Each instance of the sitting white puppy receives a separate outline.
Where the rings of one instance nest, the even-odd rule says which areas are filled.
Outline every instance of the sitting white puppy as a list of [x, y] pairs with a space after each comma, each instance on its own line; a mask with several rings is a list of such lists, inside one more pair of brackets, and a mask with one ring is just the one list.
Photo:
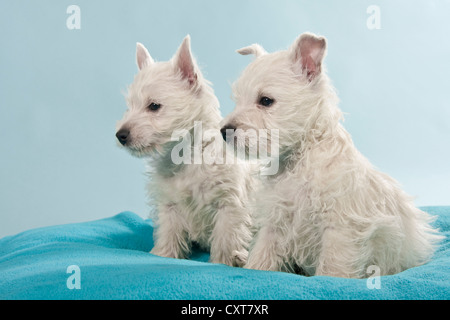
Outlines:
[[298, 37], [288, 50], [267, 54], [260, 45], [253, 45], [237, 51], [243, 54], [255, 54], [256, 58], [244, 71], [233, 87], [237, 108], [224, 120], [225, 128], [236, 131], [236, 137], [248, 130], [279, 130], [279, 157], [280, 169], [276, 175], [267, 176], [264, 189], [258, 193], [257, 225], [259, 230], [251, 247], [246, 267], [254, 269], [293, 271], [300, 267], [306, 275], [323, 275], [358, 278], [367, 277], [367, 267], [377, 265], [382, 275], [397, 273], [405, 269], [423, 264], [431, 258], [440, 237], [430, 225], [432, 218], [414, 206], [410, 197], [403, 192], [392, 178], [374, 169], [367, 159], [361, 155], [355, 147], [350, 136], [340, 123], [342, 114], [337, 105], [338, 99], [322, 65], [326, 49], [326, 39], [306, 32]]
[[[193, 241], [205, 250], [209, 250], [211, 262], [222, 263], [232, 266], [241, 266], [246, 262], [248, 245], [251, 240], [251, 215], [247, 205], [252, 180], [246, 164], [235, 162], [228, 164], [223, 160], [224, 144], [220, 130], [220, 120], [219, 103], [207, 81], [203, 77], [191, 53], [189, 36], [187, 36], [172, 59], [166, 62], [154, 62], [145, 47], [138, 43], [137, 48], [137, 63], [140, 71], [130, 86], [127, 101], [128, 109], [123, 118], [118, 124], [117, 140], [135, 156], [149, 157], [151, 170], [149, 188], [152, 205], [156, 207], [155, 220], [156, 226], [155, 245], [151, 253], [161, 256], [176, 258], [188, 258]], [[185, 144], [180, 149], [179, 134]]]

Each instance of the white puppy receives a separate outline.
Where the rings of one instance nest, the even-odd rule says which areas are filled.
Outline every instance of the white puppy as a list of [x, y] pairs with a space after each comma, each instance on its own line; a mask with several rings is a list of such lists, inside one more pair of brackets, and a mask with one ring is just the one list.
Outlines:
[[368, 266], [377, 265], [382, 275], [396, 273], [408, 268], [420, 265], [429, 260], [440, 237], [430, 225], [432, 218], [426, 213], [414, 207], [411, 198], [403, 192], [392, 178], [376, 170], [356, 149], [350, 136], [340, 123], [342, 114], [337, 105], [338, 99], [322, 64], [326, 49], [326, 39], [306, 32], [298, 37], [288, 50], [267, 54], [260, 45], [253, 45], [237, 51], [242, 54], [255, 54], [256, 58], [243, 72], [233, 86], [236, 108], [224, 121], [226, 129], [258, 130], [263, 129], [271, 130], [279, 129], [279, 156], [280, 168], [277, 174], [267, 177], [264, 189], [257, 194], [257, 225], [259, 229], [249, 253], [247, 268], [269, 270], [295, 271], [299, 268], [308, 275], [323, 275], [360, 278], [368, 276], [367, 271]]
[[[192, 243], [196, 243], [202, 248], [210, 251], [210, 261], [216, 263], [222, 263], [233, 266], [241, 266], [246, 262], [248, 245], [251, 239], [251, 214], [246, 206], [251, 185], [251, 178], [246, 166], [238, 163], [223, 164], [223, 142], [220, 130], [220, 120], [219, 103], [207, 81], [203, 77], [191, 53], [189, 36], [187, 36], [172, 59], [166, 62], [154, 62], [143, 44], [137, 44], [137, 63], [140, 71], [130, 86], [127, 99], [128, 109], [123, 118], [118, 124], [117, 140], [135, 156], [149, 157], [151, 167], [149, 189], [152, 204], [156, 210], [154, 218], [157, 227], [155, 233], [155, 245], [151, 253], [165, 257], [188, 258]], [[178, 141], [181, 136], [184, 146]]]

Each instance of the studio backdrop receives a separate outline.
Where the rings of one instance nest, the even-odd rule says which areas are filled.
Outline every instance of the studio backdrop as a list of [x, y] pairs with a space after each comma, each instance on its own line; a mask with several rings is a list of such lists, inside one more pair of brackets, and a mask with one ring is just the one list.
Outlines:
[[137, 71], [135, 52], [137, 42], [143, 43], [155, 60], [164, 61], [170, 59], [185, 36], [190, 34], [192, 50], [206, 78], [211, 82], [221, 105], [221, 113], [224, 117], [232, 111], [231, 84], [253, 57], [236, 54], [236, 49], [258, 42], [269, 52], [287, 48], [299, 34], [308, 31], [325, 36], [329, 42], [325, 65], [340, 98], [340, 107], [345, 114], [344, 124], [358, 148], [375, 166], [397, 179], [408, 193], [416, 197], [416, 206], [450, 205], [450, 94], [448, 78], [450, 71], [450, 2], [442, 0], [406, 1], [370, 0], [322, 1], [278, 0], [178, 1], [174, 0], [128, 1], [85, 0], [65, 1], [46, 0], [32, 1], [0, 1], [0, 232], [2, 237], [36, 227], [92, 220], [111, 216], [126, 210], [147, 218], [149, 210], [145, 193], [145, 161], [133, 157], [116, 144], [116, 124], [126, 110], [126, 91]]

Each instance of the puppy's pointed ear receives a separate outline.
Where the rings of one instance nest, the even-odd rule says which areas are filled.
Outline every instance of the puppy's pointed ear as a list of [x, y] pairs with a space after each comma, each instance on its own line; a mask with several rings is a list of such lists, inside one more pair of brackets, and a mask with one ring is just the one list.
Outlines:
[[256, 58], [257, 58], [263, 55], [267, 54], [267, 53], [263, 47], [261, 45], [257, 44], [253, 44], [251, 45], [237, 50], [237, 51], [239, 54], [244, 55], [254, 54]]
[[298, 37], [290, 49], [290, 56], [294, 65], [294, 72], [305, 75], [310, 82], [320, 74], [321, 70], [322, 61], [325, 55], [326, 49], [326, 39], [315, 35], [311, 33], [304, 33]]
[[197, 83], [197, 69], [196, 64], [191, 52], [190, 41], [190, 37], [188, 34], [184, 39], [173, 59], [175, 65], [176, 71], [180, 71], [183, 79], [186, 79], [189, 83], [190, 87]]
[[136, 62], [139, 69], [140, 70], [145, 67], [154, 63], [154, 61], [147, 50], [144, 45], [138, 42], [136, 45]]

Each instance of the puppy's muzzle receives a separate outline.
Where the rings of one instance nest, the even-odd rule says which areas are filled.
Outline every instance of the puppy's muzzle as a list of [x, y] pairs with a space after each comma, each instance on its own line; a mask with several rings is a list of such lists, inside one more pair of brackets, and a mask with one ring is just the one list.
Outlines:
[[221, 133], [224, 140], [225, 141], [229, 141], [233, 136], [236, 129], [237, 128], [231, 125], [225, 125], [225, 126], [221, 128]]
[[116, 134], [116, 136], [119, 141], [122, 145], [125, 145], [129, 139], [129, 137], [130, 131], [127, 129], [123, 129], [122, 127]]

